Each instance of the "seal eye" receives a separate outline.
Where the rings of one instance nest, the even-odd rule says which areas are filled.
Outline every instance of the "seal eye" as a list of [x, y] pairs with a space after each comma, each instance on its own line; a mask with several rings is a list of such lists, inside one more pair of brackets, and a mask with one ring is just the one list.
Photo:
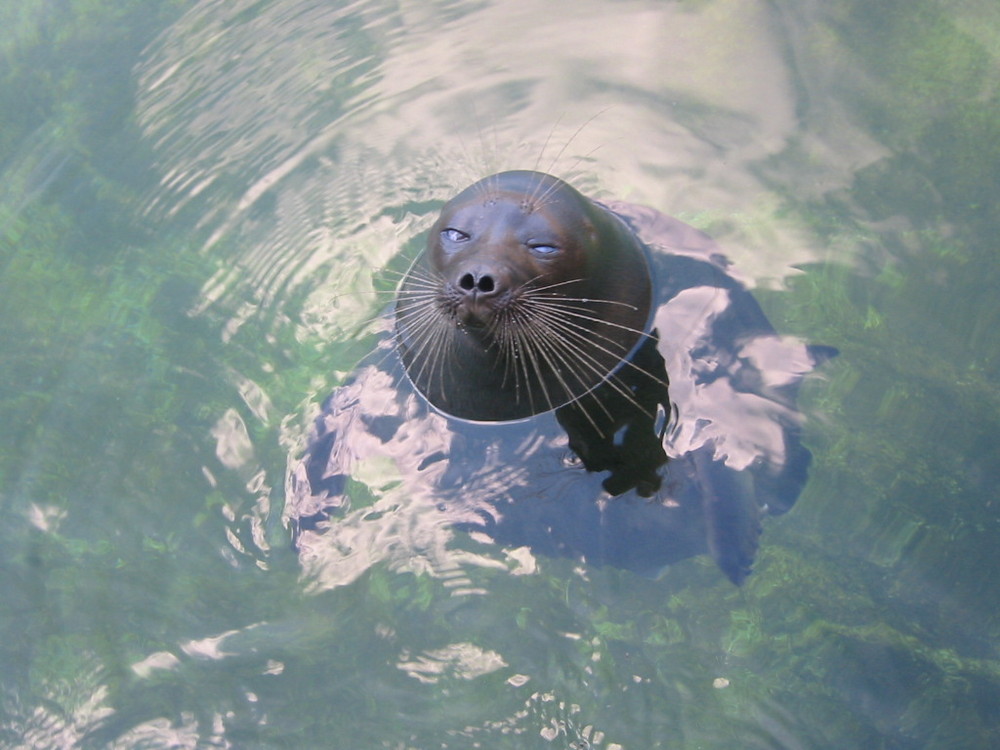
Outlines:
[[559, 252], [559, 248], [557, 246], [550, 244], [540, 243], [538, 244], [528, 244], [529, 248], [533, 254], [542, 257], [548, 257], [554, 255]]
[[470, 235], [457, 229], [450, 227], [446, 227], [441, 233], [442, 238], [448, 241], [456, 243], [464, 242], [470, 239]]

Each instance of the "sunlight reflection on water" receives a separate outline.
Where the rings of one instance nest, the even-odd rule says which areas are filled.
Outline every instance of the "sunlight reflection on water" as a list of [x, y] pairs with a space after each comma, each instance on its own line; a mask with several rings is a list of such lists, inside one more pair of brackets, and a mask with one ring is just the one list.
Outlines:
[[[25, 92], [25, 122], [47, 95], [59, 99], [59, 115], [33, 128], [0, 162], [0, 238], [27, 248], [7, 262], [3, 273], [30, 282], [6, 321], [28, 353], [3, 373], [20, 388], [9, 424], [32, 447], [0, 496], [11, 512], [3, 530], [4, 622], [11, 668], [0, 693], [0, 742], [14, 747], [972, 747], [995, 713], [994, 290], [990, 249], [996, 12], [989, 3], [876, 3], [806, 0], [311, 0], [188, 2], [187, 10], [136, 56], [116, 51], [108, 57], [72, 2], [74, 17], [54, 15], [48, 2], [2, 15], [7, 57], [52, 46], [52, 68], [16, 80], [59, 83]], [[377, 318], [442, 202], [484, 175], [509, 168], [542, 168], [598, 199], [648, 205], [709, 231], [756, 292], [779, 329], [834, 331], [852, 345], [831, 376], [837, 395], [813, 397], [819, 470], [797, 510], [773, 526], [761, 572], [739, 591], [722, 586], [712, 565], [692, 561], [654, 581], [534, 554], [526, 547], [494, 551], [441, 523], [434, 497], [407, 497], [389, 461], [359, 466], [354, 489], [375, 488], [339, 530], [343, 549], [292, 551], [281, 500], [320, 403], [375, 345]], [[132, 102], [124, 147], [88, 132], [115, 118], [105, 101], [69, 98], [104, 76], [121, 55], [133, 64], [124, 89], [108, 100]], [[494, 467], [496, 483], [518, 483], [517, 466]]]
[[[541, 168], [561, 175], [595, 198], [621, 198], [694, 215], [711, 205], [713, 222], [749, 284], [779, 285], [794, 266], [820, 257], [793, 223], [772, 220], [775, 202], [753, 166], [784, 148], [798, 127], [794, 81], [764, 2], [702, 5], [599, 2], [403, 5], [388, 13], [380, 2], [341, 5], [199, 3], [147, 50], [138, 73], [137, 118], [155, 152], [163, 179], [144, 200], [150, 217], [185, 217], [219, 266], [190, 315], [222, 315], [224, 343], [251, 323], [277, 339], [289, 330], [299, 343], [350, 342], [388, 300], [372, 277], [396, 255], [413, 253], [412, 243], [456, 189], [498, 168]], [[368, 466], [371, 487], [384, 487], [377, 502], [338, 522], [339, 555], [298, 550], [307, 589], [324, 590], [355, 582], [388, 555], [397, 574], [431, 572], [443, 579], [450, 598], [489, 593], [468, 574], [477, 567], [507, 573], [508, 563], [444, 548], [453, 535], [441, 521], [413, 525], [405, 519], [436, 516], [435, 498], [406, 497], [391, 466]], [[525, 721], [541, 721], [540, 736], [547, 741], [573, 736], [593, 747], [618, 745], [549, 693], [507, 719], [519, 735]], [[219, 418], [215, 434], [220, 463], [274, 487], [278, 477], [255, 458], [249, 427], [232, 408]], [[454, 649], [471, 649], [492, 659], [488, 672], [506, 665], [500, 654], [454, 643], [399, 658], [399, 669], [419, 682], [438, 682], [441, 669], [460, 678], [468, 660]], [[252, 373], [230, 372], [231, 382], [260, 424], [270, 420], [269, 395], [257, 388]], [[283, 439], [294, 455], [300, 448], [311, 409]], [[849, 155], [853, 164], [878, 156], [862, 149]], [[348, 371], [353, 361], [329, 362], [329, 370]], [[311, 396], [321, 400], [330, 384], [328, 377]], [[854, 150], [859, 140], [840, 142], [840, 150]], [[434, 539], [407, 540], [415, 532]]]

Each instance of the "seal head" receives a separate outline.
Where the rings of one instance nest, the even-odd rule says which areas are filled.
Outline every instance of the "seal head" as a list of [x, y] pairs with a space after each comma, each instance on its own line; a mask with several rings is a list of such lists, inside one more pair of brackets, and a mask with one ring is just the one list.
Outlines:
[[650, 315], [652, 287], [646, 249], [620, 218], [557, 178], [533, 171], [512, 171], [490, 176], [465, 189], [445, 205], [428, 238], [426, 249], [400, 283], [395, 314], [397, 348], [411, 382], [433, 405], [451, 416], [474, 421], [504, 421], [524, 418], [574, 402], [607, 380], [645, 339]]

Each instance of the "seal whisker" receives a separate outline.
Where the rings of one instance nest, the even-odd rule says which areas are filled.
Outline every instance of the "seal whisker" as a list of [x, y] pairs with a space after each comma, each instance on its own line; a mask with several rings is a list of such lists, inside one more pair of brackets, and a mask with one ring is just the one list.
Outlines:
[[446, 329], [439, 329], [429, 338], [424, 341], [420, 348], [417, 361], [419, 365], [416, 371], [411, 373], [411, 377], [418, 382], [426, 382], [429, 391], [443, 395], [447, 393], [445, 367], [454, 363], [446, 355], [450, 346]]
[[533, 178], [530, 186], [530, 190], [520, 201], [521, 208], [525, 210], [528, 214], [535, 211], [535, 202], [538, 195], [542, 188], [542, 182], [547, 177], [540, 172], [536, 171], [532, 173]]
[[478, 199], [481, 200], [484, 205], [491, 203], [496, 194], [493, 187], [489, 182], [485, 180], [475, 184], [476, 189], [475, 191]]
[[495, 175], [494, 174], [494, 179], [487, 179], [484, 183], [484, 193], [483, 198], [487, 204], [492, 205], [498, 200], [501, 193], [500, 184]]
[[570, 302], [588, 303], [599, 303], [623, 306], [633, 310], [639, 309], [635, 305], [626, 301], [605, 299], [597, 297], [578, 297], [568, 296], [561, 293], [552, 294], [547, 292], [552, 288], [575, 282], [569, 282], [562, 282], [544, 287], [535, 287], [519, 291], [523, 296], [528, 297], [542, 299], [547, 299]]
[[379, 322], [388, 323], [390, 319], [391, 309], [382, 309], [381, 311], [371, 316], [360, 321], [354, 328], [355, 335], [359, 334], [374, 324]]
[[[592, 342], [573, 331], [562, 326], [558, 318], [549, 316], [547, 311], [532, 310], [527, 306], [515, 305], [515, 312], [523, 317], [520, 326], [526, 333], [532, 334], [528, 341], [536, 346], [541, 347], [559, 355], [559, 362], [563, 364], [569, 372], [573, 373], [578, 384], [582, 387], [588, 387], [588, 381], [571, 367], [574, 363], [583, 365], [594, 375], [605, 376], [609, 370], [577, 346], [564, 334], [572, 334], [581, 343], [590, 346]], [[561, 383], [569, 393], [570, 389], [564, 379]], [[562, 371], [556, 368], [557, 374]]]
[[[529, 325], [523, 332], [527, 347], [538, 351], [556, 377], [559, 385], [570, 398], [569, 403], [578, 399], [572, 395], [574, 391], [563, 374], [564, 371], [571, 373], [579, 384], [585, 387], [586, 383], [573, 365], [581, 365], [595, 373], [600, 369], [595, 368], [581, 352], [555, 333], [538, 319], [532, 319]], [[603, 434], [596, 420], [582, 404], [579, 409], [596, 432]], [[611, 417], [605, 404], [598, 400], [597, 403], [609, 418]], [[544, 384], [544, 374], [538, 372], [540, 382]], [[564, 366], [560, 368], [556, 366], [555, 359]], [[537, 335], [528, 337], [529, 332]]]
[[404, 338], [415, 354], [415, 360], [423, 363], [427, 361], [429, 352], [434, 350], [429, 348], [440, 339], [441, 334], [447, 331], [447, 325], [437, 316], [422, 312], [415, 312], [407, 318], [397, 317], [397, 322], [402, 324], [397, 326], [397, 334]]
[[[539, 169], [542, 158], [554, 134], [556, 129], [562, 120], [564, 112], [559, 114], [559, 115], [553, 123], [538, 154], [534, 167], [535, 172], [540, 174]], [[551, 171], [551, 168], [546, 171]], [[533, 194], [532, 199], [535, 197]]]
[[430, 280], [434, 277], [419, 269], [412, 271], [411, 270], [401, 271], [396, 268], [382, 268], [382, 274], [399, 284], [406, 279], [412, 274], [416, 278], [421, 279]]
[[512, 322], [507, 314], [496, 318], [491, 325], [491, 333], [498, 347], [504, 367], [502, 386], [506, 385], [509, 377], [513, 379], [516, 400], [520, 399], [521, 381], [518, 375], [523, 373], [525, 388], [527, 391], [528, 375], [527, 366], [524, 357], [520, 356], [520, 351], [515, 336], [517, 328]]
[[[589, 159], [599, 150], [605, 145], [603, 143], [595, 146], [591, 150], [580, 156], [577, 156], [567, 170], [569, 172], [573, 171], [585, 160]], [[594, 116], [596, 118], [601, 112]], [[594, 118], [591, 118], [592, 121]]]
[[524, 389], [530, 409], [535, 410], [535, 400], [531, 382], [530, 375], [535, 374], [534, 382], [540, 387], [547, 409], [555, 409], [553, 400], [544, 377], [542, 377], [541, 361], [544, 357], [523, 328], [518, 328], [511, 331], [511, 348], [521, 362], [522, 373], [524, 377]]
[[428, 303], [432, 303], [437, 300], [440, 295], [440, 283], [433, 284], [419, 279], [412, 282], [407, 281], [406, 285], [401, 286], [396, 292], [396, 297], [398, 301], [402, 301], [411, 306], [422, 300]]
[[[556, 317], [547, 317], [544, 313], [538, 317], [540, 321], [544, 321], [547, 327], [546, 332], [550, 334], [549, 340], [559, 342], [571, 349], [573, 354], [577, 356], [582, 364], [588, 367], [595, 374], [601, 375], [613, 388], [637, 407], [652, 416], [644, 407], [635, 400], [630, 390], [626, 387], [619, 387], [612, 379], [613, 372], [601, 366], [600, 361], [580, 348], [572, 348], [571, 342], [619, 358], [621, 354], [597, 343], [592, 338], [593, 332], [581, 326], [567, 322]], [[623, 357], [622, 366], [626, 363], [658, 384], [667, 386], [667, 382]], [[606, 337], [598, 336], [614, 345], [618, 350], [622, 348], [620, 343]]]
[[415, 292], [426, 295], [429, 298], [434, 298], [440, 295], [443, 279], [427, 279], [414, 275], [403, 280], [398, 286], [396, 290], [397, 296], [412, 296]]
[[[622, 306], [632, 310], [637, 310], [636, 305], [620, 300], [613, 300], [596, 297], [574, 297], [561, 294], [552, 294], [548, 293], [551, 289], [583, 281], [583, 279], [573, 279], [539, 287], [530, 287], [531, 279], [515, 292], [526, 298], [567, 302], [592, 303]], [[568, 305], [566, 309], [574, 309]], [[578, 310], [587, 308], [574, 308]]]
[[[637, 401], [631, 390], [612, 372], [607, 372], [597, 364], [596, 360], [577, 349], [573, 348], [566, 341], [561, 341], [567, 352], [575, 357], [577, 363], [588, 369], [595, 374], [603, 375], [603, 379], [591, 388], [573, 397], [568, 403], [577, 401], [601, 385], [606, 385], [611, 388], [641, 412], [652, 418], [653, 413]], [[595, 400], [609, 418], [613, 417], [606, 404], [600, 399]], [[598, 432], [603, 432], [587, 414], [588, 419]], [[580, 410], [585, 411], [582, 406]]]
[[428, 333], [419, 326], [434, 323], [444, 322], [437, 320], [448, 317], [429, 306], [425, 305], [411, 309], [407, 309], [401, 306], [397, 308], [396, 317], [399, 327], [404, 328], [405, 332], [413, 336], [418, 340]]
[[[562, 189], [563, 185], [562, 181], [537, 171], [542, 157], [555, 130], [562, 118], [560, 114], [546, 139], [536, 161], [535, 168], [536, 172], [539, 176], [535, 188], [525, 202], [530, 211], [537, 211], [546, 205], [550, 196]], [[595, 114], [579, 126], [563, 145], [553, 159], [546, 171], [551, 172], [553, 167], [562, 157], [565, 152], [587, 126], [608, 109], [606, 108]], [[579, 156], [574, 164], [574, 168], [582, 160]], [[600, 147], [600, 145], [587, 154], [588, 156]], [[544, 186], [544, 182], [548, 182], [548, 186]]]
[[[518, 337], [523, 343], [523, 350], [528, 353], [531, 362], [536, 371], [537, 381], [541, 386], [550, 409], [555, 408], [544, 375], [539, 366], [542, 361], [547, 365], [549, 372], [553, 373], [560, 388], [572, 398], [573, 389], [565, 377], [564, 372], [576, 373], [572, 367], [573, 361], [567, 360], [567, 354], [576, 354], [571, 347], [558, 345], [562, 343], [558, 338], [544, 335], [529, 336], [528, 333], [536, 333], [539, 326], [539, 320], [531, 320], [527, 326], [518, 331]], [[586, 411], [582, 410], [595, 429], [599, 430], [595, 421]], [[543, 327], [542, 333], [548, 333]], [[577, 374], [576, 379], [581, 380]]]
[[402, 279], [407, 284], [415, 284], [436, 290], [444, 278], [441, 274], [429, 272], [423, 269], [415, 268], [406, 272]]
[[[525, 334], [533, 334], [525, 339], [530, 343], [538, 348], [558, 355], [559, 362], [566, 366], [580, 386], [584, 386], [588, 383], [582, 376], [574, 372], [569, 366], [578, 361], [588, 365], [588, 360], [581, 360], [585, 353], [573, 347], [571, 342], [567, 340], [557, 326], [553, 326], [550, 321], [541, 316], [532, 314], [529, 318], [520, 325]], [[561, 378], [560, 383], [569, 391], [565, 378]], [[561, 375], [562, 369], [554, 368], [555, 373]], [[598, 370], [591, 367], [593, 373]]]
[[[578, 127], [562, 147], [548, 167], [546, 171], [551, 172], [560, 158], [566, 150], [576, 139], [593, 121], [602, 116], [611, 108], [606, 107], [593, 115]], [[597, 146], [594, 150], [601, 147]], [[577, 163], [580, 163], [578, 158]]]
[[[582, 343], [597, 348], [606, 353], [617, 356], [618, 352], [601, 347], [593, 341], [593, 336], [613, 344], [618, 349], [623, 349], [621, 343], [609, 337], [597, 334], [587, 327], [576, 324], [557, 316], [552, 318], [548, 318], [548, 322], [555, 328], [559, 329], [568, 335], [572, 335]], [[635, 364], [630, 359], [624, 358], [621, 365], [631, 367], [636, 371], [647, 376], [654, 381], [666, 385], [663, 379]], [[641, 334], [642, 336], [655, 342], [660, 341], [655, 331]], [[539, 315], [547, 315], [547, 311], [543, 311]]]
[[[545, 314], [549, 319], [562, 323], [568, 323], [572, 320], [581, 320], [623, 329], [641, 336], [645, 335], [644, 331], [628, 326], [612, 325], [600, 317], [590, 314], [588, 310], [581, 311], [570, 306], [566, 306], [547, 300], [531, 300], [524, 303], [540, 315]], [[588, 327], [577, 323], [573, 323], [578, 329], [584, 331], [589, 335], [595, 335], [604, 340], [617, 345], [624, 349], [620, 341], [605, 334], [601, 334]]]
[[[517, 316], [516, 311], [511, 311], [495, 322], [495, 333], [504, 363], [503, 383], [507, 383], [508, 375], [513, 374], [516, 400], [520, 400], [522, 379], [517, 376], [523, 375], [524, 392], [527, 397], [529, 408], [534, 411], [534, 397], [530, 386], [531, 374], [540, 372], [535, 351], [522, 326], [523, 321], [513, 321]], [[546, 402], [552, 409], [551, 400], [544, 380], [538, 379]]]
[[542, 293], [552, 289], [579, 283], [585, 280], [583, 277], [573, 278], [541, 286], [531, 286], [538, 279], [543, 277], [541, 275], [537, 275], [522, 283], [514, 292], [525, 295]]
[[442, 369], [446, 351], [451, 345], [450, 335], [452, 326], [435, 306], [426, 306], [412, 310], [405, 310], [400, 314], [397, 310], [397, 337], [403, 333], [410, 341], [410, 347], [414, 354], [414, 363], [419, 363], [414, 378], [420, 380], [427, 372], [429, 378], [433, 381], [435, 370], [443, 383]]
[[[614, 300], [605, 300], [597, 299], [568, 297], [560, 295], [532, 295], [524, 294], [525, 298], [529, 298], [540, 303], [551, 302], [558, 305], [563, 309], [567, 311], [594, 312], [585, 304], [598, 303], [604, 303], [614, 305], [620, 305], [628, 309], [633, 310], [638, 309], [633, 305], [627, 303]], [[581, 304], [563, 304], [568, 302]]]
[[390, 275], [402, 279], [412, 268], [414, 259], [410, 259], [407, 264], [407, 268], [404, 270], [387, 266], [381, 268], [376, 271], [376, 273]]
[[[527, 382], [528, 377], [527, 364], [531, 363], [550, 409], [554, 407], [540, 363], [544, 362], [556, 376], [558, 384], [569, 395], [574, 390], [562, 374], [563, 370], [573, 373], [574, 360], [565, 355], [574, 353], [572, 347], [552, 337], [551, 332], [536, 317], [524, 315], [525, 309], [515, 305], [502, 319], [500, 332], [505, 338], [504, 351], [508, 357], [512, 356], [521, 362], [521, 370], [525, 377], [525, 387], [530, 401], [532, 401], [531, 389]], [[581, 386], [586, 386], [585, 382], [578, 375], [576, 379]]]
[[427, 286], [422, 281], [415, 284], [410, 285], [397, 291], [397, 301], [407, 306], [414, 306], [418, 301], [423, 301], [429, 304], [435, 304], [441, 296], [439, 288]]
[[623, 356], [627, 351], [625, 345], [620, 341], [569, 320], [565, 320], [551, 310], [545, 309], [533, 311], [537, 318], [546, 322], [552, 329], [553, 333], [566, 333], [587, 346], [596, 346], [595, 339], [605, 342], [618, 351], [613, 352], [605, 349], [606, 353], [613, 354], [617, 357]]
[[610, 322], [586, 309], [573, 306], [564, 306], [557, 304], [546, 305], [547, 302], [557, 301], [559, 298], [553, 298], [549, 300], [533, 300], [532, 302], [541, 306], [547, 306], [552, 308], [556, 308], [567, 316], [570, 317], [597, 323], [641, 336], [650, 336], [650, 334], [641, 329], [621, 324]]

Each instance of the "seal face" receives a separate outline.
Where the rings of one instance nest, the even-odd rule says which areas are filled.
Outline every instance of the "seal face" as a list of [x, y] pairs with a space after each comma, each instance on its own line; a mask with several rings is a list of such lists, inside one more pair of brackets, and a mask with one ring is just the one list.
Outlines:
[[451, 416], [477, 421], [506, 421], [529, 417], [574, 402], [608, 379], [642, 341], [650, 316], [652, 287], [646, 249], [620, 219], [557, 178], [530, 170], [497, 174], [477, 182], [447, 203], [430, 233], [426, 249], [409, 270], [398, 291], [395, 315], [397, 348], [412, 384], [436, 407]]

